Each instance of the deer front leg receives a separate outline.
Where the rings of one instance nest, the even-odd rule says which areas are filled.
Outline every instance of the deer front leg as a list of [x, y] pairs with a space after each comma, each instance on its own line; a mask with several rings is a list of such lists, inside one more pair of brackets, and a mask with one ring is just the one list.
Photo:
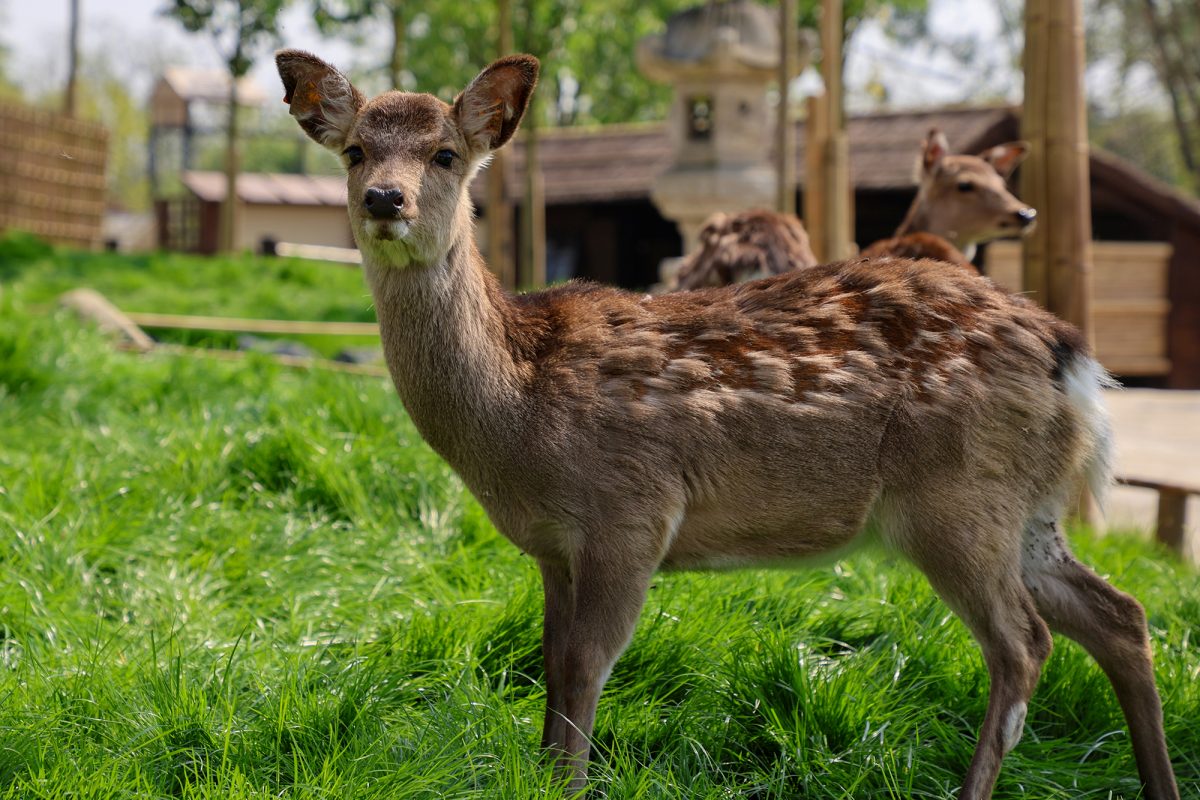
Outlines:
[[543, 560], [538, 563], [542, 574], [545, 606], [544, 611], [543, 650], [547, 699], [541, 747], [557, 755], [562, 752], [565, 741], [566, 722], [563, 705], [563, 664], [575, 602], [569, 565], [564, 562]]
[[[584, 789], [596, 709], [601, 692], [615, 662], [630, 640], [656, 563], [640, 562], [609, 553], [578, 557], [570, 569], [569, 592], [563, 592], [562, 572], [543, 568], [543, 575], [551, 574], [546, 588], [547, 602], [554, 594], [556, 607], [553, 614], [547, 607], [545, 636], [548, 697], [543, 743], [557, 753], [558, 763], [573, 789]], [[558, 604], [565, 594], [570, 594], [571, 616], [569, 626], [562, 626], [564, 617]]]

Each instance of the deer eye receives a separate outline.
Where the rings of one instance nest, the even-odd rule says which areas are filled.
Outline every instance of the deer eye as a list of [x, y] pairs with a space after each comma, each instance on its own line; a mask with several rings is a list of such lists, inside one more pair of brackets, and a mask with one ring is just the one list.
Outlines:
[[959, 192], [969, 192], [974, 190], [974, 183], [967, 181], [959, 181], [956, 187]]
[[434, 163], [440, 167], [448, 169], [451, 166], [456, 155], [452, 150], [446, 149], [438, 151], [434, 157]]
[[347, 158], [349, 167], [354, 167], [361, 163], [365, 158], [365, 154], [362, 148], [358, 146], [350, 146], [343, 151], [343, 155]]

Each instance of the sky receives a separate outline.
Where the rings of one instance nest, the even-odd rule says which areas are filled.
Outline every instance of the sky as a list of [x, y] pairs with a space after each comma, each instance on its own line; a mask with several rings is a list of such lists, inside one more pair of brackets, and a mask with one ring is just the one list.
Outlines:
[[[159, 14], [166, 0], [81, 0], [81, 49], [85, 54], [106, 47], [136, 86], [132, 87], [137, 94], [147, 94], [152, 78], [168, 63], [221, 66], [210, 40], [185, 33], [178, 23]], [[969, 82], [963, 80], [960, 68], [946, 55], [914, 50], [900, 50], [884, 36], [879, 26], [869, 26], [855, 37], [848, 59], [846, 77], [851, 87], [879, 81], [888, 85], [890, 106], [932, 105], [967, 101], [973, 93], [989, 94], [994, 100], [997, 87], [1021, 85], [1006, 64], [998, 63]], [[62, 84], [66, 71], [65, 46], [69, 0], [0, 0], [0, 39], [10, 51], [9, 71], [37, 94]], [[931, 0], [930, 24], [936, 33], [970, 36], [984, 43], [998, 39], [1001, 22], [990, 0]], [[312, 50], [336, 64], [354, 64], [362, 59], [346, 43], [318, 36], [306, 3], [298, 3], [285, 14], [279, 33], [284, 45]], [[269, 93], [278, 82], [269, 58], [260, 58], [252, 75]]]

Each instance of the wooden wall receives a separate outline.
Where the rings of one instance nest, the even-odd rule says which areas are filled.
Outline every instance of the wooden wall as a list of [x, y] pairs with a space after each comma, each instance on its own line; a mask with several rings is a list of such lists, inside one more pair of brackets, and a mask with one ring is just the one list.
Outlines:
[[0, 231], [12, 228], [33, 233], [49, 241], [79, 247], [94, 247], [99, 244], [106, 201], [105, 171], [108, 134], [102, 125], [75, 119], [49, 111], [0, 102]]
[[[1168, 320], [1172, 305], [1168, 291], [1169, 272], [1175, 251], [1168, 242], [1093, 242], [1092, 304], [1094, 343], [1097, 356], [1105, 368], [1116, 375], [1130, 377], [1164, 377], [1172, 374], [1172, 359], [1179, 355], [1174, 337], [1168, 338]], [[1021, 241], [999, 241], [988, 244], [986, 267], [987, 275], [1004, 288], [1017, 293], [1024, 290], [1021, 269]]]

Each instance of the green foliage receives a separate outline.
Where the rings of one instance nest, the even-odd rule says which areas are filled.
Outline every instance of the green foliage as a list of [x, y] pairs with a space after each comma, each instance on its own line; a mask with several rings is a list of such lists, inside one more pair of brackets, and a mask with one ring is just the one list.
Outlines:
[[[516, 49], [536, 55], [544, 61], [540, 93], [548, 124], [605, 124], [661, 119], [667, 114], [671, 88], [648, 81], [636, 67], [634, 55], [638, 40], [663, 28], [667, 16], [697, 4], [697, 0], [513, 0], [513, 30]], [[496, 54], [497, 3], [480, 3], [464, 14], [460, 3], [449, 0], [429, 0], [411, 8], [406, 21], [405, 64], [412, 81], [408, 88], [451, 98]], [[383, 17], [399, 0], [316, 0], [315, 16], [329, 30], [342, 31], [345, 25], [366, 24], [377, 30]], [[928, 0], [851, 0], [845, 4], [847, 37], [866, 19], [886, 15], [892, 20], [909, 22], [923, 18]], [[800, 0], [799, 24], [813, 28], [818, 23], [819, 0]], [[369, 68], [368, 75], [383, 63], [376, 57]], [[559, 100], [570, 96], [573, 102], [559, 106]]]
[[[275, 303], [269, 313], [311, 318], [321, 293], [328, 308], [363, 308], [361, 278], [347, 269], [287, 262], [81, 256], [10, 239], [0, 242], [0, 260], [16, 261], [0, 289], [0, 721], [0, 798], [176, 797], [239, 800], [278, 798], [565, 798], [537, 748], [544, 694], [539, 650], [540, 592], [536, 566], [498, 535], [456, 477], [420, 440], [386, 380], [283, 369], [265, 360], [245, 363], [123, 354], [46, 301], [65, 284], [100, 280], [111, 293], [174, 300], [209, 313], [246, 313], [254, 302]], [[914, 570], [878, 554], [862, 554], [822, 570], [660, 575], [630, 646], [615, 668], [598, 713], [594, 794], [615, 798], [953, 798], [986, 703], [987, 673], [969, 635]], [[1137, 775], [1119, 708], [1099, 669], [1073, 644], [1059, 639], [1029, 711], [1024, 738], [1004, 763], [996, 800], [1138, 797]], [[1075, 534], [1080, 556], [1147, 604], [1168, 739], [1184, 797], [1200, 795], [1200, 657], [1193, 640], [1200, 621], [1200, 593], [1194, 572], [1135, 538]]]
[[248, 73], [253, 64], [255, 51], [269, 41], [277, 40], [279, 17], [289, 0], [173, 0], [164, 13], [177, 19], [186, 30], [193, 33], [206, 32], [215, 39], [231, 74], [239, 78]]

